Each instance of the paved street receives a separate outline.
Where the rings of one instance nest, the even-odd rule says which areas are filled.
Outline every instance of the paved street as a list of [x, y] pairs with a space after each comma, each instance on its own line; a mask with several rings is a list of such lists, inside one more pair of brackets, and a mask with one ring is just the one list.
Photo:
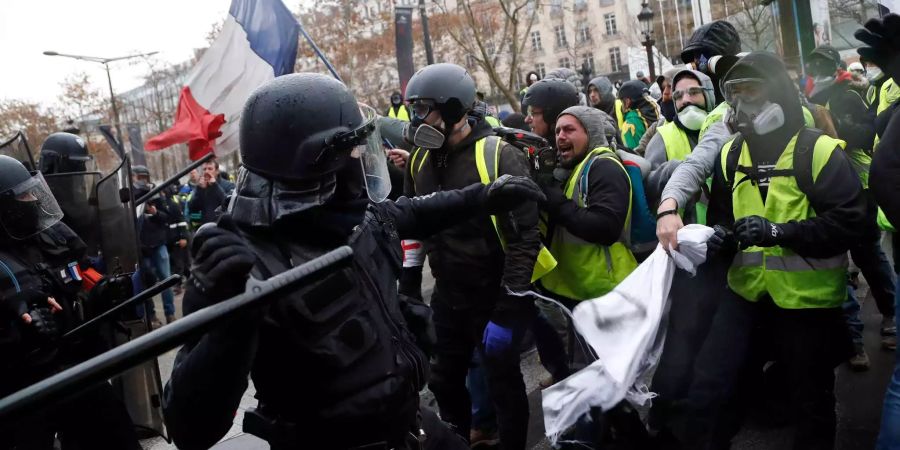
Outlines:
[[[862, 373], [851, 372], [845, 363], [837, 370], [838, 421], [837, 450], [868, 450], [873, 448], [879, 425], [881, 409], [881, 400], [893, 366], [893, 354], [880, 349], [878, 330], [881, 318], [868, 291], [864, 285], [859, 292], [860, 298], [865, 298], [862, 313], [862, 319], [866, 326], [865, 335], [866, 346], [872, 363], [872, 370]], [[536, 352], [532, 350], [523, 355], [522, 369], [529, 394], [531, 414], [528, 443], [530, 449], [539, 450], [551, 448], [543, 435], [543, 424], [540, 406], [540, 392], [538, 381], [547, 374], [539, 364]], [[734, 448], [740, 450], [774, 450], [787, 449], [790, 436], [784, 428], [773, 428], [763, 424], [759, 417], [751, 416], [747, 424], [738, 436]], [[231, 429], [215, 450], [261, 450], [269, 448], [265, 443], [251, 436], [241, 434], [241, 424], [245, 409], [256, 405], [252, 384], [243, 397]], [[176, 447], [159, 438], [144, 440], [143, 445], [146, 450], [168, 450]], [[175, 352], [171, 352], [159, 358], [161, 371], [164, 381], [168, 378]], [[429, 299], [433, 286], [433, 280], [426, 268], [425, 280], [423, 287], [425, 296]], [[426, 390], [422, 396], [427, 400], [432, 397]]]

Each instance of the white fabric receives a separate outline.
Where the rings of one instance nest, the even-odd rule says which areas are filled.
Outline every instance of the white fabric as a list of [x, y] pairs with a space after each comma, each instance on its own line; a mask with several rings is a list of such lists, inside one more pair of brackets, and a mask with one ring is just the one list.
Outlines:
[[232, 15], [228, 15], [219, 35], [193, 68], [187, 83], [195, 100], [212, 114], [224, 114], [226, 122], [221, 128], [222, 136], [216, 139], [214, 149], [217, 156], [222, 156], [239, 149], [239, 123], [244, 104], [251, 93], [258, 87], [274, 78], [274, 68], [252, 50], [246, 32]]
[[671, 251], [671, 258], [661, 246], [610, 293], [600, 298], [581, 302], [574, 310], [575, 328], [596, 353], [599, 358], [587, 367], [542, 392], [545, 432], [554, 445], [562, 433], [575, 424], [579, 417], [589, 412], [591, 407], [599, 407], [604, 411], [612, 408], [625, 398], [636, 405], [643, 405], [654, 395], [648, 390], [649, 377], [661, 354], [665, 331], [661, 325], [668, 308], [668, 296], [676, 266], [695, 275], [697, 266], [705, 261], [706, 242], [713, 233], [711, 228], [701, 225], [689, 225], [678, 231], [679, 251]]
[[401, 241], [403, 252], [403, 267], [406, 268], [423, 266], [425, 258], [425, 249], [423, 243], [417, 240], [406, 239]]

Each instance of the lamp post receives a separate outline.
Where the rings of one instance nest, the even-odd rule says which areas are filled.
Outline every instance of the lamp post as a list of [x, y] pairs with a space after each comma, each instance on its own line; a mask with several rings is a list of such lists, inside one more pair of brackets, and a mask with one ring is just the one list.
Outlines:
[[652, 28], [652, 21], [654, 14], [650, 8], [648, 2], [644, 1], [640, 12], [637, 16], [642, 28], [642, 33], [644, 40], [642, 43], [646, 48], [648, 64], [649, 74], [651, 80], [655, 80], [656, 76], [655, 71], [655, 65], [653, 60], [652, 49], [655, 42], [652, 38], [653, 29]]
[[153, 55], [157, 53], [156, 51], [147, 53], [137, 54], [111, 58], [105, 58], [80, 55], [65, 54], [52, 51], [44, 51], [43, 54], [49, 56], [57, 56], [71, 58], [73, 59], [103, 64], [106, 71], [110, 96], [110, 100], [112, 104], [113, 116], [118, 139], [121, 141], [123, 135], [121, 130], [118, 110], [114, 94], [109, 65], [112, 62]]

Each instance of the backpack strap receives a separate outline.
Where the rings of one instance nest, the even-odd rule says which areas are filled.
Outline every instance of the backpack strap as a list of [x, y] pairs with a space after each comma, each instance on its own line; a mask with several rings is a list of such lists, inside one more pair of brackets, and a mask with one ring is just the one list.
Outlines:
[[740, 155], [742, 151], [744, 140], [742, 134], [737, 134], [728, 150], [726, 154], [725, 171], [725, 181], [729, 191], [733, 191], [735, 174], [738, 168]]
[[812, 171], [813, 158], [815, 145], [818, 140], [824, 133], [822, 130], [807, 127], [801, 130], [798, 136], [795, 147], [793, 164], [794, 168], [794, 175], [798, 186], [803, 193], [810, 193], [814, 185]]

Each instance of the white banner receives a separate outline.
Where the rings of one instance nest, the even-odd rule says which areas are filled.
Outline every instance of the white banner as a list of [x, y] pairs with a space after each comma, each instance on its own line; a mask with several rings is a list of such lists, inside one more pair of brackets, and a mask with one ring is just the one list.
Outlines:
[[826, 45], [831, 45], [832, 41], [832, 34], [830, 18], [830, 12], [828, 0], [810, 0], [810, 4], [815, 46]]

